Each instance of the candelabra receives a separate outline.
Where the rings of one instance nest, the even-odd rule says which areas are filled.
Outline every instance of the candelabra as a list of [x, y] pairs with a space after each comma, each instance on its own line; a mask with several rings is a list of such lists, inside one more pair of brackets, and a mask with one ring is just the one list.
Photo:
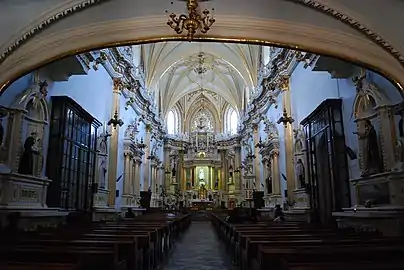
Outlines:
[[[193, 0], [187, 0], [187, 5], [188, 14], [182, 14], [178, 16], [172, 12], [170, 15], [167, 24], [178, 34], [182, 34], [186, 29], [187, 33], [187, 38], [190, 42], [198, 30], [204, 34], [208, 32], [213, 24], [215, 23], [215, 19], [209, 15], [210, 11], [206, 9], [201, 12], [197, 11], [198, 5], [198, 0]], [[199, 0], [200, 2], [205, 0]]]
[[282, 115], [277, 122], [278, 124], [283, 123], [283, 124], [285, 127], [286, 128], [289, 122], [289, 124], [291, 124], [295, 121], [294, 120], [291, 116], [289, 116], [286, 110], [285, 108]]
[[116, 109], [114, 115], [108, 122], [107, 124], [108, 126], [112, 125], [116, 130], [117, 125], [122, 126], [124, 123], [122, 119], [118, 118], [119, 116], [118, 117], [118, 112]]

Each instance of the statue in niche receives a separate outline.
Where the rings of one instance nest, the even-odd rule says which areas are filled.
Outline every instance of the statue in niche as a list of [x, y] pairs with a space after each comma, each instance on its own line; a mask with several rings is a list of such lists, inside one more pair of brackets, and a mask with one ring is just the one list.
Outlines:
[[362, 155], [363, 167], [362, 176], [365, 176], [381, 172], [381, 162], [378, 144], [378, 140], [376, 131], [373, 126], [370, 120], [365, 120], [364, 132], [354, 132], [354, 134], [357, 134], [359, 138], [362, 151]]
[[394, 167], [393, 168], [394, 171], [402, 171], [404, 168], [404, 115], [402, 114], [398, 124], [398, 128], [399, 136], [398, 140], [396, 141], [395, 150], [396, 163]]
[[175, 163], [174, 162], [172, 169], [172, 176], [175, 177], [176, 175]]
[[219, 185], [219, 179], [216, 179], [214, 187], [214, 189], [218, 189]]
[[37, 142], [40, 140], [36, 138], [38, 132], [34, 131], [26, 138], [26, 139], [24, 143], [24, 150], [22, 155], [20, 159], [18, 171], [19, 174], [29, 175], [33, 175], [34, 171], [33, 172], [34, 159], [34, 155], [38, 155], [40, 153], [39, 152], [35, 146]]
[[100, 188], [105, 188], [106, 184], [106, 174], [107, 172], [106, 161], [103, 159], [101, 162], [99, 170], [100, 182], [99, 180], [100, 186]]
[[300, 188], [305, 188], [305, 170], [304, 165], [301, 159], [298, 159], [296, 164], [295, 166], [295, 170], [300, 186]]
[[4, 119], [0, 118], [0, 146], [2, 146], [4, 138], [5, 131], [3, 125], [3, 120]]
[[272, 180], [271, 176], [267, 176], [269, 177], [266, 179], [267, 191], [268, 194], [272, 194]]
[[200, 169], [199, 172], [199, 181], [204, 181], [205, 179], [205, 177], [203, 169]]

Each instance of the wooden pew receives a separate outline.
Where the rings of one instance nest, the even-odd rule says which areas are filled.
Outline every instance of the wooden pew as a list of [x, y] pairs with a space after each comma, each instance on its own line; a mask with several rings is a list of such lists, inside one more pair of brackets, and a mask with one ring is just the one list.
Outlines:
[[10, 262], [6, 262], [4, 263], [0, 263], [0, 269], [3, 270], [77, 270], [79, 266], [75, 264], [61, 263], [30, 263]]
[[[371, 264], [373, 269], [404, 269], [404, 259], [399, 255], [404, 249], [404, 242], [400, 239], [389, 239], [376, 236], [372, 238], [365, 238], [349, 230], [342, 232], [329, 228], [323, 228], [317, 229], [311, 226], [300, 224], [293, 224], [263, 223], [234, 225], [224, 222], [222, 217], [212, 215], [212, 222], [220, 238], [232, 246], [233, 254], [237, 266], [242, 269], [291, 269], [295, 270], [356, 269], [366, 269]], [[347, 260], [342, 268], [333, 267], [338, 264], [340, 260]], [[387, 257], [390, 261], [387, 268], [382, 265]], [[255, 263], [250, 259], [255, 257]], [[334, 254], [333, 250], [338, 250]]]
[[0, 245], [1, 252], [0, 261], [7, 263], [7, 267], [15, 267], [25, 270], [37, 263], [43, 265], [53, 263], [46, 267], [56, 267], [61, 266], [60, 270], [75, 269], [93, 269], [97, 268], [108, 269], [149, 270], [155, 268], [171, 246], [168, 241], [189, 226], [191, 220], [189, 215], [170, 218], [156, 215], [147, 218], [131, 219], [88, 226], [82, 231], [75, 227], [79, 232], [61, 231], [53, 230], [39, 232], [35, 234], [26, 234], [10, 246]]

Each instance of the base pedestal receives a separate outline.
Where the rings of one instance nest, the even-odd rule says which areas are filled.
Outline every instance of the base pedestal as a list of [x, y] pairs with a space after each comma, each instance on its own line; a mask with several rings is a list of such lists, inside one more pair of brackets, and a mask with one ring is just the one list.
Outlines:
[[376, 207], [370, 208], [358, 207], [356, 208], [343, 209], [343, 212], [334, 212], [333, 215], [336, 219], [338, 226], [342, 228], [352, 227], [359, 231], [377, 231], [381, 232], [384, 236], [404, 236], [404, 207]]
[[94, 194], [93, 220], [95, 221], [108, 220], [112, 220], [116, 219], [117, 216], [117, 212], [115, 208], [112, 208], [108, 206], [108, 200], [109, 192], [108, 190], [99, 188], [96, 194]]
[[68, 212], [62, 212], [57, 208], [48, 208], [46, 204], [47, 189], [51, 181], [50, 179], [14, 173], [0, 173], [0, 218], [1, 226], [5, 226], [7, 223], [7, 215], [14, 212], [20, 213], [20, 220], [19, 225], [20, 229], [29, 230], [34, 230], [39, 226], [51, 227], [58, 226], [59, 224], [64, 222]]

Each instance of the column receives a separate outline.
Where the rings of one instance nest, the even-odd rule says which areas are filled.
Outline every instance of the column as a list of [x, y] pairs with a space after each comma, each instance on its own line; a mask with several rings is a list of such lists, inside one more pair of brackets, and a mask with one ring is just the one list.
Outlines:
[[131, 193], [130, 168], [130, 160], [131, 158], [130, 153], [126, 152], [124, 152], [124, 173], [123, 182], [124, 180], [123, 187], [123, 195], [127, 195]]
[[233, 171], [235, 179], [236, 190], [242, 190], [241, 172], [241, 148], [238, 144], [235, 148], [235, 166], [234, 170], [238, 170], [240, 171], [238, 173], [234, 172]]
[[136, 161], [134, 157], [132, 157], [131, 162], [131, 190], [132, 194], [136, 195], [136, 181], [135, 177], [136, 171]]
[[135, 178], [134, 185], [134, 192], [135, 196], [140, 196], [140, 175], [141, 161], [142, 160], [139, 159], [135, 160], [135, 175], [134, 180]]
[[271, 154], [272, 158], [272, 190], [273, 192], [272, 193], [276, 195], [281, 195], [281, 183], [279, 167], [279, 150], [273, 150]]
[[145, 153], [145, 157], [143, 165], [144, 171], [144, 178], [143, 191], [147, 191], [150, 185], [150, 173], [151, 175], [150, 168], [150, 161], [148, 158], [150, 154], [151, 148], [151, 126], [150, 124], [146, 124], [146, 126], [145, 141], [144, 139], [146, 146]]
[[266, 196], [267, 192], [267, 186], [268, 170], [267, 171], [268, 162], [269, 162], [266, 158], [262, 160], [263, 175], [264, 189], [264, 193]]
[[255, 179], [255, 188], [258, 189], [259, 189], [261, 181], [260, 176], [261, 176], [260, 171], [260, 160], [259, 148], [255, 146], [259, 143], [259, 136], [258, 131], [259, 125], [257, 124], [253, 124], [253, 132], [254, 152], [255, 158], [253, 162]]
[[[108, 205], [113, 208], [115, 204], [116, 194], [116, 183], [117, 173], [118, 151], [118, 146], [119, 124], [115, 127], [111, 127], [110, 132], [111, 136], [110, 138], [109, 153], [108, 176], [108, 186], [109, 192]], [[113, 105], [111, 111], [111, 120], [113, 117], [117, 111], [119, 118], [120, 108], [120, 96], [122, 85], [121, 79], [117, 78], [113, 78], [113, 94], [112, 101]]]
[[[287, 124], [284, 128], [285, 155], [286, 175], [287, 181], [288, 199], [293, 202], [294, 196], [293, 190], [296, 188], [295, 183], [294, 163], [293, 146], [293, 131], [291, 122]], [[285, 77], [283, 81], [282, 88], [283, 93], [282, 98], [283, 107], [286, 112], [288, 116], [291, 116], [291, 101], [289, 85], [289, 77]]]
[[380, 131], [379, 130], [380, 138], [380, 151], [382, 155], [383, 159], [383, 165], [384, 171], [390, 171], [396, 164], [396, 159], [395, 155], [396, 151], [395, 146], [397, 140], [396, 135], [396, 130], [394, 120], [394, 114], [391, 107], [386, 106], [382, 106], [377, 109], [379, 121]]

